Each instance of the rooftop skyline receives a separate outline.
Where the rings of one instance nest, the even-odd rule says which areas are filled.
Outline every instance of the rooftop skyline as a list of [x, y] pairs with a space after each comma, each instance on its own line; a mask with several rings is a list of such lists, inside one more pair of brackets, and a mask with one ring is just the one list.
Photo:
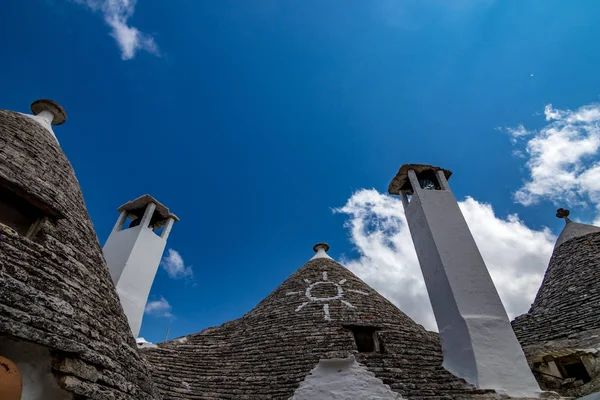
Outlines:
[[599, 53], [593, 49], [600, 30], [594, 19], [600, 6], [592, 1], [473, 2], [405, 1], [282, 3], [270, 0], [251, 5], [240, 2], [72, 1], [37, 0], [29, 3], [7, 2], [0, 5], [1, 30], [8, 62], [0, 63], [3, 108], [27, 113], [32, 100], [49, 97], [64, 106], [69, 120], [53, 130], [76, 172], [101, 245], [118, 219], [117, 207], [148, 192], [182, 219], [175, 225], [150, 297], [141, 335], [151, 341], [162, 341], [168, 326], [172, 337], [193, 333], [238, 317], [251, 309], [313, 255], [312, 245], [325, 240], [331, 247], [330, 254], [426, 328], [436, 329], [399, 198], [386, 195], [388, 183], [403, 163], [430, 163], [453, 171], [450, 182], [511, 318], [527, 311], [539, 286], [557, 235], [565, 224], [554, 216], [557, 207], [570, 208], [573, 221], [599, 223], [600, 169]]

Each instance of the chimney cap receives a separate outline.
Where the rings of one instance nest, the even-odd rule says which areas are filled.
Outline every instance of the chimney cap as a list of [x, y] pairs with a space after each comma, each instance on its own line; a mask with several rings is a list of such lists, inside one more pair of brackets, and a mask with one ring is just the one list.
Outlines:
[[175, 214], [171, 213], [169, 209], [149, 194], [146, 194], [141, 196], [134, 200], [128, 202], [124, 204], [117, 209], [118, 212], [138, 210], [139, 209], [145, 209], [149, 203], [153, 203], [157, 206], [155, 212], [159, 214], [161, 218], [166, 219], [172, 218], [176, 223], [180, 220]]
[[325, 252], [329, 251], [330, 248], [328, 244], [324, 242], [319, 242], [313, 246], [313, 249], [316, 253], [322, 247]]
[[48, 111], [55, 117], [52, 121], [52, 125], [61, 125], [66, 121], [67, 117], [66, 113], [62, 106], [52, 100], [48, 99], [40, 99], [33, 102], [30, 107], [32, 112], [37, 115], [44, 111]]
[[421, 174], [422, 172], [430, 170], [434, 172], [442, 171], [448, 180], [452, 174], [452, 172], [441, 167], [424, 164], [403, 164], [400, 169], [389, 185], [388, 189], [388, 193], [398, 195], [404, 192], [409, 195], [413, 195], [413, 190], [408, 177], [408, 170], [414, 170], [417, 175]]

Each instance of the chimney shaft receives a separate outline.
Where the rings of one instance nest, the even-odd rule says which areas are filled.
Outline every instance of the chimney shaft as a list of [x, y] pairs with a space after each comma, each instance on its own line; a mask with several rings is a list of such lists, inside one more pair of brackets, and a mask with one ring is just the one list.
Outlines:
[[[103, 251], [107, 264], [133, 335], [137, 337], [140, 331], [148, 296], [163, 254], [170, 231], [174, 222], [178, 221], [177, 217], [169, 212], [167, 208], [149, 195], [144, 195], [137, 199], [129, 202], [119, 208], [120, 215], [108, 239], [104, 246]], [[127, 224], [128, 219], [132, 219], [132, 223]]]
[[390, 185], [389, 193], [401, 195], [408, 224], [423, 274], [441, 337], [445, 368], [457, 376], [480, 388], [492, 389], [517, 397], [537, 396], [540, 391], [539, 386], [530, 370], [521, 346], [517, 340], [495, 287], [447, 180], [452, 172], [428, 165], [409, 164], [403, 166]]

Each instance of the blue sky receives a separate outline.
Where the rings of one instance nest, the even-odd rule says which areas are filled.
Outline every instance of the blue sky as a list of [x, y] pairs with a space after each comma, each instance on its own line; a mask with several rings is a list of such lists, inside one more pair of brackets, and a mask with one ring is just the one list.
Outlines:
[[[553, 216], [557, 205], [571, 207], [572, 214], [583, 221], [594, 221], [599, 190], [594, 182], [599, 118], [595, 117], [600, 94], [599, 3], [595, 1], [441, 1], [243, 1], [141, 0], [135, 4], [122, 0], [35, 0], [0, 2], [0, 30], [4, 56], [0, 66], [1, 107], [24, 112], [35, 98], [54, 98], [68, 111], [68, 122], [54, 129], [76, 172], [101, 244], [116, 221], [118, 205], [150, 192], [180, 217], [167, 244], [193, 273], [170, 277], [165, 268], [160, 268], [149, 299], [170, 304], [146, 315], [140, 336], [159, 342], [170, 325], [172, 337], [192, 333], [237, 317], [248, 311], [312, 256], [312, 244], [327, 240], [334, 256], [427, 327], [427, 309], [418, 308], [426, 301], [399, 204], [383, 194], [400, 165], [409, 162], [438, 164], [453, 171], [452, 189], [460, 200], [473, 196], [462, 204], [481, 232], [478, 241], [510, 244], [527, 235], [520, 259], [498, 261], [496, 281], [506, 292], [505, 303], [526, 293], [527, 301], [515, 302], [514, 313], [525, 311], [539, 283], [554, 237], [563, 224]], [[515, 266], [515, 275], [535, 264], [525, 286], [514, 289], [500, 283], [504, 262]], [[548, 164], [550, 141], [589, 150]], [[571, 177], [558, 191], [540, 171], [551, 166]], [[481, 249], [488, 262], [503, 247]], [[577, 138], [568, 134], [575, 128], [585, 140], [577, 147]], [[379, 240], [381, 236], [398, 241], [395, 245]], [[401, 287], [415, 296], [393, 293]], [[406, 271], [393, 263], [413, 265]]]

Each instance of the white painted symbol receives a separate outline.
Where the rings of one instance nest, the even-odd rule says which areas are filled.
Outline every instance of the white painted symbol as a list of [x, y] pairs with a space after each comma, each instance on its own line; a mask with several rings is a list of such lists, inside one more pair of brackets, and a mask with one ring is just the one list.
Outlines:
[[[326, 302], [323, 305], [324, 319], [327, 321], [331, 321], [329, 306], [330, 301], [338, 300], [347, 307], [352, 309], [357, 308], [349, 302], [343, 299], [344, 295], [344, 290], [342, 286], [346, 283], [347, 279], [343, 279], [338, 282], [329, 281], [327, 271], [322, 272], [322, 280], [313, 283], [307, 279], [303, 281], [309, 285], [305, 291], [286, 292], [287, 296], [304, 294], [310, 301], [306, 301], [299, 305], [295, 310], [295, 312], [299, 312], [303, 308], [311, 302]], [[313, 296], [312, 292], [314, 288], [321, 285], [330, 285], [334, 286], [336, 295], [323, 298]], [[350, 289], [346, 289], [347, 291], [367, 296], [368, 293], [358, 290]]]

